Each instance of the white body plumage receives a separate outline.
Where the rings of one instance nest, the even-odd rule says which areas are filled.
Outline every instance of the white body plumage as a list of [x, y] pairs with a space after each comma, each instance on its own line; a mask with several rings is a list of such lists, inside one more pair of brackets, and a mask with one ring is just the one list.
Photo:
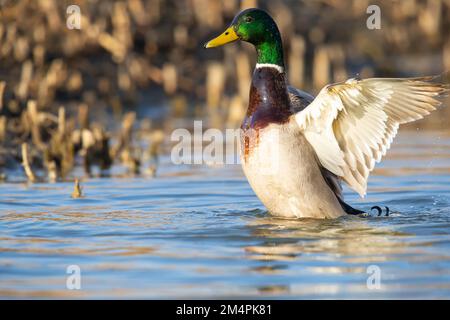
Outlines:
[[313, 148], [304, 137], [295, 121], [291, 121], [284, 124], [272, 124], [259, 131], [257, 140], [249, 153], [241, 152], [241, 161], [244, 172], [252, 188], [261, 201], [273, 215], [277, 216], [295, 218], [336, 218], [345, 214], [334, 193], [325, 182]]

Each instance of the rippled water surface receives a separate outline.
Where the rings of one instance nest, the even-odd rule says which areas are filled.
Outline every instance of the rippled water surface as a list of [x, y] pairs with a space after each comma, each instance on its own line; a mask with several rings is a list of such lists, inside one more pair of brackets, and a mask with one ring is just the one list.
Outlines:
[[[369, 181], [368, 196], [363, 201], [347, 190], [346, 199], [354, 206], [365, 210], [376, 204], [388, 205], [394, 213], [389, 217], [346, 217], [333, 221], [276, 219], [269, 215], [251, 190], [238, 165], [219, 167], [171, 165], [169, 157], [163, 158], [157, 177], [117, 178], [96, 178], [83, 181], [85, 198], [71, 199], [73, 183], [40, 184], [0, 183], [0, 296], [8, 298], [60, 297], [65, 298], [372, 298], [450, 298], [450, 135], [440, 132], [405, 131], [400, 134], [387, 157], [377, 168]], [[66, 290], [66, 267], [77, 264], [81, 269], [81, 290]], [[380, 289], [367, 288], [368, 268], [371, 264], [377, 266], [381, 274]]]

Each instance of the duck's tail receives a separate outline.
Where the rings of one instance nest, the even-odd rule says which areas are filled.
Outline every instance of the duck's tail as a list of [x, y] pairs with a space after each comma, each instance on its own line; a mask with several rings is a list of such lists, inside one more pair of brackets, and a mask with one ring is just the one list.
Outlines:
[[[364, 211], [357, 209], [353, 208], [338, 197], [339, 202], [344, 211], [348, 214], [353, 215], [367, 215], [368, 213]], [[382, 215], [382, 211], [381, 207], [377, 206], [373, 206], [371, 209], [371, 211], [375, 209], [376, 209], [378, 213], [377, 215], [380, 216]], [[385, 212], [385, 216], [389, 216], [390, 211], [389, 207], [385, 206], [386, 211]]]
[[346, 203], [338, 197], [337, 197], [340, 204], [344, 211], [348, 214], [353, 215], [357, 215], [366, 213], [366, 212], [356, 209], [352, 207]]

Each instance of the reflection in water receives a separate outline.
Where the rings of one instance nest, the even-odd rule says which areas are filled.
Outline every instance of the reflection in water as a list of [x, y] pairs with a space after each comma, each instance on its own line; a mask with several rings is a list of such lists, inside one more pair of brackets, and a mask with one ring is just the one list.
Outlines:
[[[409, 265], [386, 274], [389, 278], [406, 281], [406, 286], [415, 287], [414, 279], [426, 278], [426, 289], [449, 288], [449, 284], [440, 283], [440, 280], [449, 279], [449, 271], [440, 267], [433, 269], [426, 266], [427, 263], [449, 264], [450, 257], [448, 253], [439, 252], [438, 246], [448, 247], [450, 243], [448, 211], [444, 223], [433, 223], [433, 229], [439, 228], [441, 232], [419, 238], [413, 233], [419, 231], [421, 227], [411, 223], [409, 218], [404, 219], [403, 214], [395, 214], [390, 217], [376, 217], [366, 218], [348, 217], [337, 221], [300, 220], [285, 220], [269, 218], [252, 221], [249, 226], [253, 235], [261, 239], [260, 243], [245, 248], [250, 259], [257, 260], [264, 264], [251, 270], [263, 274], [279, 274], [289, 269], [294, 261], [305, 269], [294, 274], [304, 272], [315, 279], [342, 277], [345, 273], [360, 276], [366, 274], [368, 265]], [[290, 295], [311, 296], [329, 296], [331, 291], [334, 295], [341, 296], [346, 292], [366, 296], [368, 291], [364, 280], [358, 284], [337, 281], [330, 288], [330, 283], [324, 285], [319, 281], [305, 284], [297, 283], [291, 288], [285, 288]], [[383, 285], [383, 291], [394, 291], [395, 285]], [[434, 219], [433, 215], [428, 215], [427, 219]]]
[[[380, 164], [369, 183], [368, 199], [361, 200], [347, 191], [347, 200], [355, 206], [366, 210], [376, 204], [389, 206], [395, 212], [389, 217], [345, 217], [336, 221], [281, 219], [269, 216], [249, 187], [237, 165], [220, 168], [171, 166], [168, 158], [164, 159], [159, 176], [154, 179], [143, 178], [121, 179], [116, 178], [92, 179], [84, 183], [85, 199], [71, 199], [72, 183], [26, 185], [22, 184], [0, 184], [0, 297], [17, 297], [102, 298], [106, 297], [149, 298], [251, 298], [266, 297], [289, 298], [450, 298], [450, 138], [434, 133], [417, 135], [413, 132], [401, 134], [387, 160]], [[67, 265], [79, 264], [82, 274], [82, 291], [73, 291], [65, 289]], [[377, 265], [381, 271], [381, 290], [369, 290], [366, 285], [369, 265]]]
[[259, 255], [263, 255], [269, 258], [273, 255], [277, 255], [289, 257], [295, 257], [302, 253], [311, 253], [318, 252], [332, 254], [346, 255], [369, 256], [376, 254], [391, 254], [403, 249], [403, 244], [397, 249], [398, 244], [391, 238], [402, 236], [407, 234], [400, 232], [390, 230], [388, 226], [372, 226], [368, 220], [381, 219], [395, 219], [395, 214], [390, 217], [369, 217], [365, 218], [353, 217], [347, 217], [334, 221], [306, 220], [292, 220], [267, 218], [253, 221], [251, 226], [253, 236], [264, 238], [263, 245], [248, 247], [246, 251]]

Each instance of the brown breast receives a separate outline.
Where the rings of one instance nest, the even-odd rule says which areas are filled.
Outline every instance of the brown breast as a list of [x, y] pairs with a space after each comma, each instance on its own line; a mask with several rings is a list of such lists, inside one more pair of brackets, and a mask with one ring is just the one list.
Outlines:
[[255, 69], [250, 90], [249, 104], [245, 118], [241, 126], [241, 146], [245, 160], [251, 151], [259, 142], [259, 131], [272, 123], [281, 124], [286, 123], [292, 114], [288, 92], [285, 73], [280, 73], [277, 69], [269, 67], [264, 67]]

